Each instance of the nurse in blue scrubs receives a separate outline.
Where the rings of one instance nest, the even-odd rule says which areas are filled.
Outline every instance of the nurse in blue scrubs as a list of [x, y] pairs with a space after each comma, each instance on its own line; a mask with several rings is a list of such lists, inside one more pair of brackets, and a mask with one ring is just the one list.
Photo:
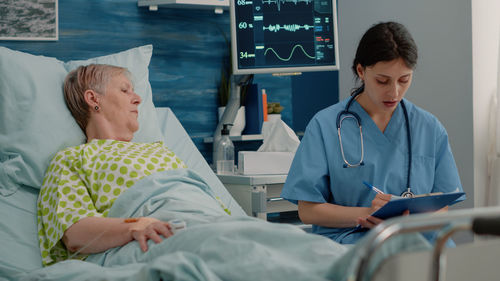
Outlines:
[[[359, 85], [353, 92], [353, 96], [319, 112], [310, 120], [295, 156], [282, 192], [282, 197], [298, 205], [299, 218], [305, 223], [313, 225], [313, 232], [327, 236], [340, 243], [347, 244], [354, 243], [366, 233], [353, 230], [359, 224], [369, 229], [382, 221], [369, 215], [390, 200], [391, 194], [399, 196], [409, 191], [415, 194], [462, 191], [461, 183], [445, 129], [435, 116], [403, 98], [411, 84], [418, 56], [416, 44], [407, 29], [399, 23], [387, 22], [374, 25], [365, 33], [359, 43], [352, 68]], [[386, 194], [378, 194], [362, 183], [368, 181]], [[337, 132], [340, 126], [340, 138]]]

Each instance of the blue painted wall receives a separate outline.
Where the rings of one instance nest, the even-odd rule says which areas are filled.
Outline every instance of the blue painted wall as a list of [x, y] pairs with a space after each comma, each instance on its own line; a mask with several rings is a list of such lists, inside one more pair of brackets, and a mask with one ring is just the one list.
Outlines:
[[[154, 13], [143, 7], [137, 7], [137, 0], [114, 1], [110, 0], [73, 0], [71, 1], [59, 1], [59, 40], [55, 42], [0, 41], [0, 45], [29, 53], [55, 57], [61, 60], [84, 59], [108, 54], [147, 44], [153, 44], [154, 48], [152, 60], [150, 66], [150, 80], [153, 92], [153, 101], [156, 106], [171, 108], [207, 160], [211, 161], [211, 145], [203, 143], [203, 138], [211, 136], [217, 124], [217, 109], [218, 105], [217, 92], [223, 58], [228, 53], [227, 40], [230, 40], [229, 15], [227, 11], [220, 15], [215, 14], [210, 10], [175, 9], [161, 8]], [[292, 116], [292, 85], [290, 77], [274, 77], [270, 75], [256, 75], [254, 81], [267, 91], [269, 101], [279, 101], [285, 108], [281, 115], [284, 121], [293, 129], [293, 118], [299, 118]]]
[[292, 78], [292, 102], [293, 128], [299, 136], [303, 135], [306, 127], [312, 117], [319, 111], [339, 101], [339, 94], [338, 71], [329, 71], [327, 72], [309, 72]]

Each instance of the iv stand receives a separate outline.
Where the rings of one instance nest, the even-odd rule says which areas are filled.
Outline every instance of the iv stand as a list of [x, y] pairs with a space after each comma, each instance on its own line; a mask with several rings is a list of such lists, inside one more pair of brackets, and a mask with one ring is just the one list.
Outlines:
[[231, 75], [230, 80], [230, 95], [228, 103], [222, 116], [218, 123], [218, 124], [214, 133], [213, 142], [213, 167], [216, 167], [217, 160], [216, 158], [218, 154], [217, 148], [217, 144], [221, 137], [221, 131], [224, 124], [233, 124], [237, 114], [239, 108], [241, 103], [240, 98], [241, 87], [245, 85], [250, 79], [253, 75]]

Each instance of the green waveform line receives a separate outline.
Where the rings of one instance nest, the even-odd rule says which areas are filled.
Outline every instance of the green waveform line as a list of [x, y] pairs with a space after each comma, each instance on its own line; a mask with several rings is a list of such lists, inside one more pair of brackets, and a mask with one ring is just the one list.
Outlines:
[[277, 5], [278, 11], [280, 11], [281, 5], [281, 3], [285, 4], [286, 2], [290, 3], [290, 2], [295, 4], [296, 5], [300, 2], [305, 2], [307, 6], [310, 3], [312, 3], [312, 0], [273, 0], [267, 0], [269, 1], [263, 0], [263, 2], [262, 3], [271, 5], [271, 3], [273, 3]]
[[295, 24], [287, 24], [283, 25], [283, 26], [279, 24], [274, 24], [276, 25], [263, 26], [263, 31], [267, 30], [271, 32], [275, 32], [275, 33], [281, 30], [289, 31], [291, 32], [295, 32], [302, 29], [307, 30], [312, 29], [315, 27], [307, 24], [303, 25]]
[[279, 60], [284, 61], [289, 61], [293, 55], [294, 52], [297, 47], [301, 48], [303, 52], [307, 57], [311, 59], [315, 59], [315, 56], [311, 56], [308, 54], [307, 53], [302, 46], [303, 45], [298, 44], [293, 47], [289, 57], [285, 59], [286, 58], [281, 58], [276, 52], [273, 48], [267, 48], [264, 53], [264, 57], [266, 55], [269, 50], [271, 50], [276, 56]]

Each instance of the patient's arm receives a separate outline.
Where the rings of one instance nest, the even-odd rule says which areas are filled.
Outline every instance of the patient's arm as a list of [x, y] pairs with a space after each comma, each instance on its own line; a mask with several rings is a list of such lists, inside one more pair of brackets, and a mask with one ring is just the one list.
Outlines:
[[122, 246], [133, 240], [137, 240], [142, 250], [147, 252], [147, 240], [151, 239], [158, 244], [162, 241], [161, 235], [168, 237], [173, 235], [167, 222], [148, 217], [143, 217], [128, 221], [120, 218], [87, 217], [76, 222], [67, 229], [64, 234], [62, 240], [69, 251], [74, 252], [78, 251], [84, 254], [98, 253], [114, 247]]

